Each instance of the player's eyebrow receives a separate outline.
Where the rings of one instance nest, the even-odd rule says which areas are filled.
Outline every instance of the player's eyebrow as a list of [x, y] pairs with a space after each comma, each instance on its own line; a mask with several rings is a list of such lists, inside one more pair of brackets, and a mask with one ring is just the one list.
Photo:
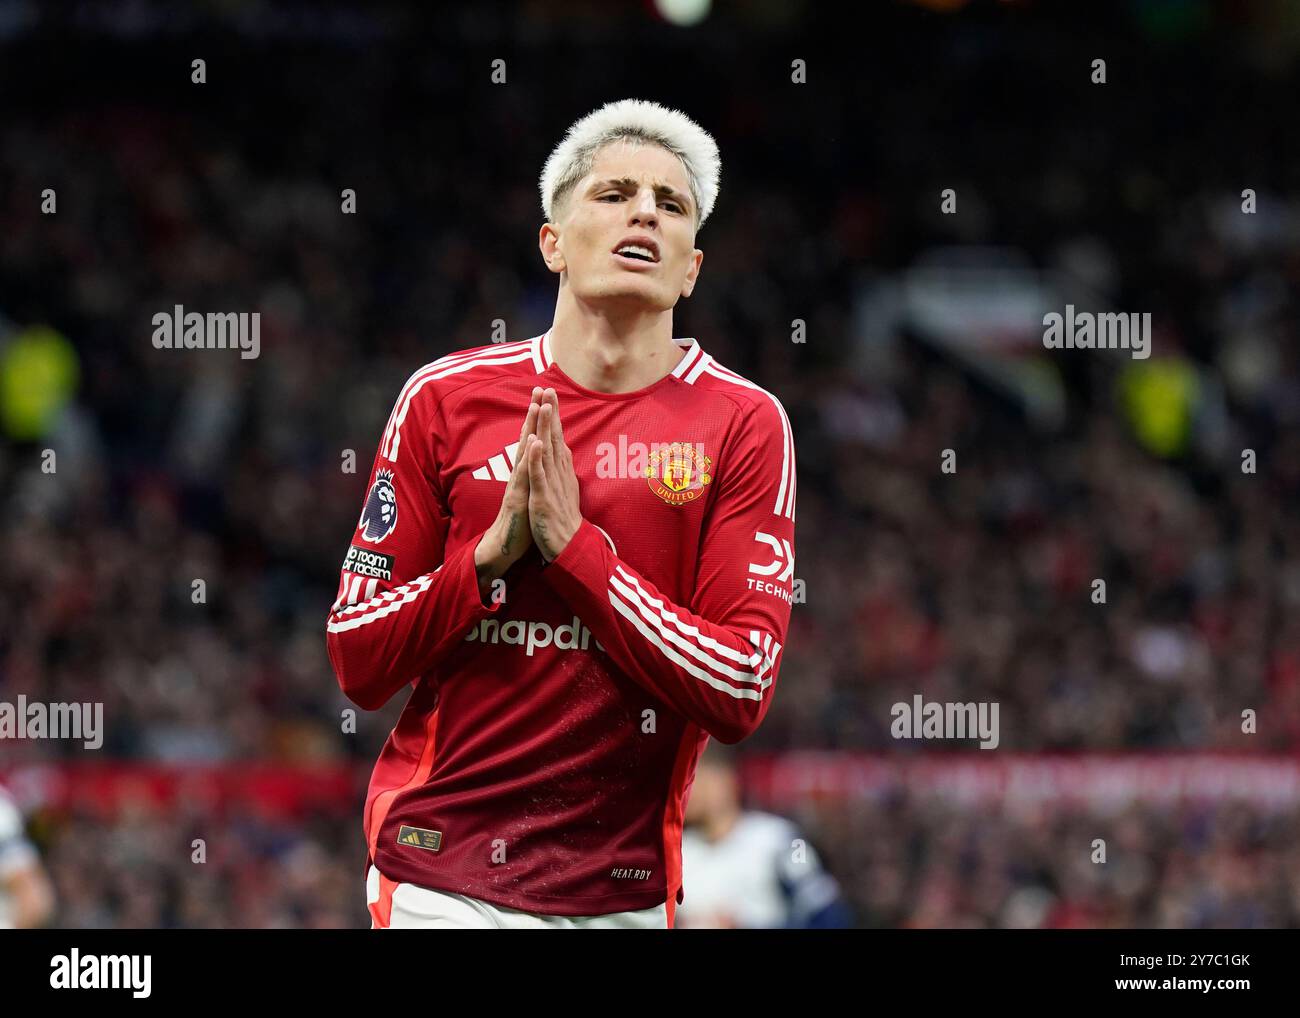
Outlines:
[[[631, 177], [624, 177], [597, 181], [592, 188], [592, 193], [605, 188], [612, 187], [622, 190], [635, 190], [639, 185], [639, 181]], [[658, 196], [669, 198], [679, 203], [685, 212], [691, 211], [691, 205], [688, 197], [666, 184], [656, 184], [652, 187]]]

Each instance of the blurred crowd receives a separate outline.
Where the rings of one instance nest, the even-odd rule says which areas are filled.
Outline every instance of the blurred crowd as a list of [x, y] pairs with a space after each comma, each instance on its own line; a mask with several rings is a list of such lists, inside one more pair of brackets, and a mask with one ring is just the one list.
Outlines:
[[[819, 834], [823, 854], [855, 909], [859, 926], [875, 928], [1293, 928], [1300, 924], [1300, 829], [1295, 810], [1268, 810], [1237, 802], [1185, 803], [1171, 808], [1138, 803], [1117, 814], [1083, 808], [985, 810], [960, 808], [900, 795], [881, 801], [808, 811], [805, 823]], [[1097, 838], [1105, 843], [1105, 859], [1098, 854]]]
[[37, 812], [33, 829], [56, 892], [56, 925], [71, 928], [363, 928], [369, 923], [359, 883], [362, 879], [350, 814], [339, 812], [294, 819], [249, 806], [201, 814], [182, 805], [164, 808], [143, 798], [110, 813], [82, 808]]
[[[1084, 807], [977, 809], [898, 793], [884, 798], [808, 806], [796, 816], [840, 887], [854, 925], [867, 928], [1271, 928], [1300, 926], [1300, 823], [1294, 809], [1278, 810], [1235, 802], [1136, 803], [1119, 812]], [[161, 809], [143, 800], [109, 815], [94, 810], [36, 811], [31, 828], [57, 891], [56, 924], [72, 928], [359, 928], [369, 924], [360, 887], [360, 857], [351, 812], [340, 811], [291, 820], [246, 805], [219, 813]], [[203, 839], [205, 857], [196, 862], [195, 839]], [[1098, 856], [1097, 838], [1105, 842], [1105, 859]], [[686, 895], [691, 896], [691, 873], [686, 872]]]
[[[1300, 213], [1283, 195], [1296, 176], [1265, 130], [1295, 74], [1232, 65], [1243, 101], [1228, 104], [1192, 64], [1155, 87], [1086, 95], [1021, 39], [952, 32], [923, 76], [895, 55], [838, 88], [794, 92], [755, 60], [702, 68], [697, 93], [645, 96], [678, 103], [723, 141], [722, 201], [698, 240], [706, 254], [698, 292], [679, 307], [676, 331], [780, 396], [793, 420], [799, 459], [797, 567], [807, 600], [795, 606], [775, 705], [747, 748], [906, 751], [889, 736], [890, 704], [912, 699], [1000, 702], [1002, 748], [1019, 750], [1300, 749], [1300, 256]], [[245, 60], [228, 39], [210, 47], [213, 85], [190, 86], [185, 68], [131, 48], [69, 47], [84, 81], [39, 91], [0, 130], [0, 386], [6, 398], [0, 459], [0, 698], [104, 703], [107, 757], [165, 762], [373, 760], [401, 703], [345, 726], [322, 631], [380, 430], [402, 381], [417, 366], [454, 349], [487, 343], [497, 319], [516, 340], [547, 328], [557, 286], [535, 253], [540, 165], [566, 125], [601, 102], [637, 92], [613, 58], [532, 87], [527, 48], [506, 87], [492, 88], [469, 55], [305, 48], [276, 61]], [[866, 925], [1297, 924], [1295, 822], [1224, 807], [1100, 820], [1083, 814], [987, 819], [902, 802], [810, 817], [809, 826]], [[1061, 428], [1045, 431], [958, 361], [903, 329], [873, 372], [856, 371], [854, 305], [861, 285], [900, 273], [934, 245], [1004, 243], [1157, 320], [1155, 350], [1194, 379], [1180, 442], [1153, 450], [1127, 411], [1120, 361], [1060, 358], [1069, 411]], [[305, 826], [232, 818], [220, 865], [190, 870], [186, 818], [146, 815], [52, 818], [44, 843], [67, 925], [359, 925], [360, 824], [355, 812]], [[151, 317], [174, 307], [262, 313], [261, 357], [154, 349]], [[1144, 861], [1094, 876], [1082, 851], [1100, 829], [1134, 846]], [[0, 746], [10, 766], [84, 751], [52, 741]], [[48, 54], [37, 44], [13, 49], [2, 84], [39, 73]], [[1243, 179], [1261, 193], [1256, 221], [1238, 216]], [[958, 186], [964, 213], [946, 222], [936, 195]], [[1133, 39], [1113, 49], [1113, 64], [1143, 52]], [[355, 189], [357, 214], [342, 214], [342, 189]], [[807, 342], [790, 342], [792, 319], [806, 322]], [[939, 470], [942, 450], [956, 451], [956, 473]], [[650, 50], [671, 58], [673, 42], [653, 36]], [[1242, 710], [1256, 711], [1257, 733], [1243, 733]], [[1053, 87], [1008, 87], [1041, 74]], [[16, 403], [35, 384], [49, 397]]]

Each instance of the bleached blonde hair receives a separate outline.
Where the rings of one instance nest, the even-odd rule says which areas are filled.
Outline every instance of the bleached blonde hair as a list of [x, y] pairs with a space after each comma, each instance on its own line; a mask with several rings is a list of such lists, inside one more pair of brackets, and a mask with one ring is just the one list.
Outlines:
[[546, 161], [539, 180], [543, 210], [548, 222], [555, 222], [555, 213], [570, 191], [592, 170], [597, 152], [608, 143], [622, 140], [659, 145], [676, 155], [683, 163], [696, 213], [696, 230], [700, 228], [713, 209], [719, 191], [720, 157], [718, 147], [712, 136], [683, 113], [651, 101], [627, 99], [606, 104], [574, 123]]

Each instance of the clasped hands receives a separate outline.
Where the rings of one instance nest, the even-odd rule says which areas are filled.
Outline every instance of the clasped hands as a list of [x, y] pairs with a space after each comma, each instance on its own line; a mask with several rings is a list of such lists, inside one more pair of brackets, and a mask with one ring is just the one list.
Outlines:
[[535, 387], [520, 433], [515, 460], [497, 518], [480, 539], [474, 557], [481, 593], [486, 597], [492, 581], [500, 577], [535, 543], [547, 563], [559, 556], [582, 524], [578, 483], [570, 451], [564, 439], [555, 389]]

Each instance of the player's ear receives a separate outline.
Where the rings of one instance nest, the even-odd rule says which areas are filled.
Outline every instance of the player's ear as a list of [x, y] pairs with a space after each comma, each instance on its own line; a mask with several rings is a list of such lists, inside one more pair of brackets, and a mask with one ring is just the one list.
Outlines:
[[566, 266], [563, 253], [559, 248], [559, 232], [552, 223], [543, 223], [539, 233], [539, 248], [544, 262], [550, 271], [557, 274], [563, 272]]
[[682, 297], [689, 298], [694, 288], [702, 264], [703, 254], [702, 250], [696, 248], [692, 254], [681, 292]]

